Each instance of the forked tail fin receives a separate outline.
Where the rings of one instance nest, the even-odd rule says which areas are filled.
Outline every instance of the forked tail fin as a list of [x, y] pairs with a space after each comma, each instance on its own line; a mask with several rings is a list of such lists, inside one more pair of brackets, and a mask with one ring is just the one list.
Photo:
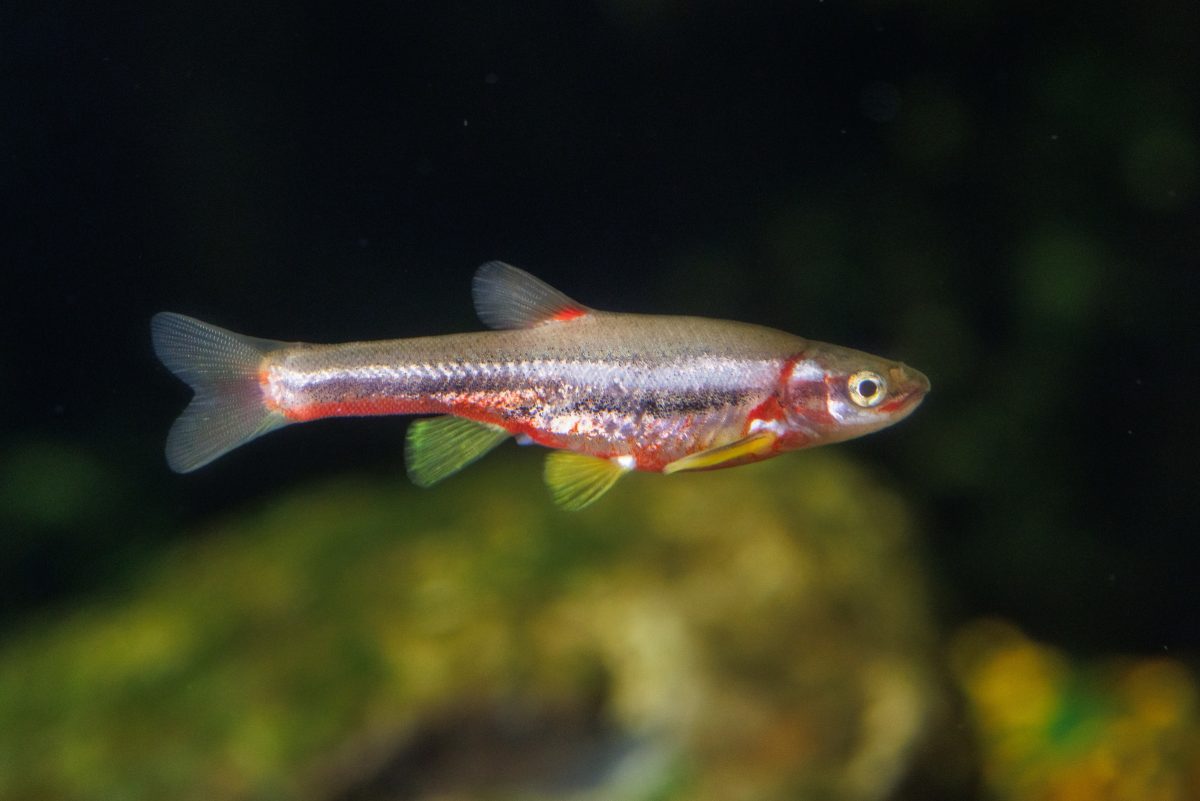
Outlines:
[[194, 397], [170, 429], [166, 444], [166, 459], [172, 470], [182, 473], [193, 471], [246, 442], [290, 422], [284, 415], [265, 406], [259, 372], [264, 355], [286, 343], [246, 337], [180, 314], [160, 312], [151, 319], [151, 334], [155, 352], [164, 365], [193, 389]]

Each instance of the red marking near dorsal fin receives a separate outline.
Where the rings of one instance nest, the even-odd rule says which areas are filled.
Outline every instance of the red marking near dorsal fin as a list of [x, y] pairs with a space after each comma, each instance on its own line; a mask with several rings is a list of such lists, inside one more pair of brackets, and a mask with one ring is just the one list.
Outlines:
[[576, 307], [564, 307], [553, 314], [549, 319], [553, 321], [566, 322], [586, 315], [587, 311], [584, 309]]

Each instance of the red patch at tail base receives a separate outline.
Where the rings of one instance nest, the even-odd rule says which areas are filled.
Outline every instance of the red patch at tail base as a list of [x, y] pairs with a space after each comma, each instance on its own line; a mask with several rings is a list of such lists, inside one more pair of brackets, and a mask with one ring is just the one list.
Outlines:
[[281, 411], [279, 404], [270, 392], [270, 372], [266, 369], [260, 369], [257, 376], [262, 392], [264, 406], [271, 411]]

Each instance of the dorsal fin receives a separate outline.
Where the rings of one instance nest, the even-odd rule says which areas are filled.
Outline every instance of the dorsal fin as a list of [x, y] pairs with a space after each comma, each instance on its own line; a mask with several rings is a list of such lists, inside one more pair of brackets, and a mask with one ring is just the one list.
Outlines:
[[473, 296], [476, 312], [483, 323], [489, 327], [499, 329], [527, 328], [551, 322], [572, 320], [585, 315], [591, 310], [526, 272], [503, 262], [491, 261], [479, 267], [473, 280]]

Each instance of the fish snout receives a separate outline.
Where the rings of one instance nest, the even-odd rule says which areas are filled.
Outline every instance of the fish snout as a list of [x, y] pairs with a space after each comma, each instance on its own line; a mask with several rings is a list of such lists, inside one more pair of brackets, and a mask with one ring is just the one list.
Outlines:
[[899, 396], [905, 401], [905, 405], [911, 408], [916, 406], [930, 390], [931, 384], [927, 376], [922, 372], [903, 363], [891, 368], [889, 377]]

